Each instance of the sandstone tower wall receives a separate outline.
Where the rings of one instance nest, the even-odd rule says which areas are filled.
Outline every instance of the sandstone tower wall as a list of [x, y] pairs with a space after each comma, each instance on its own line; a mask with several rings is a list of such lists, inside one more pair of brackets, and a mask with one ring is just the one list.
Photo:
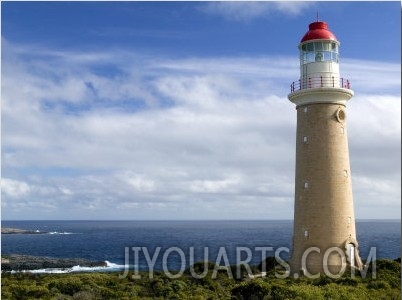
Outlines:
[[[346, 251], [347, 243], [357, 244], [354, 215], [352, 189], [347, 135], [345, 106], [338, 104], [325, 104], [319, 103], [300, 106], [297, 109], [296, 162], [295, 201], [294, 232], [293, 250], [291, 264], [292, 269], [296, 272], [302, 268], [301, 262], [303, 254], [308, 247], [318, 247], [321, 253], [311, 252], [307, 257], [308, 272], [312, 273], [323, 272], [323, 258], [325, 251], [332, 247], [337, 247]], [[328, 265], [332, 268], [341, 265], [341, 256], [335, 250], [328, 258]]]

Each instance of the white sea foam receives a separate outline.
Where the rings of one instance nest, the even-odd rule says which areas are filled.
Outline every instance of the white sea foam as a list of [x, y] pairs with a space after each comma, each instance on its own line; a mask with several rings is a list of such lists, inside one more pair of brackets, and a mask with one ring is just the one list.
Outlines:
[[127, 266], [125, 265], [121, 265], [109, 262], [110, 261], [105, 261], [106, 266], [86, 267], [78, 265], [71, 268], [51, 268], [31, 270], [25, 270], [17, 271], [13, 270], [9, 273], [15, 274], [16, 273], [25, 273], [46, 274], [58, 274], [78, 272], [109, 272], [122, 270], [130, 268], [134, 268], [133, 267], [132, 265]]
[[105, 261], [105, 262], [107, 266], [107, 268], [116, 269], [123, 269], [127, 267], [127, 268], [129, 267], [133, 267], [129, 265], [121, 265], [109, 262], [110, 261]]
[[56, 231], [52, 232], [48, 232], [48, 234], [55, 235], [68, 235], [75, 234], [79, 234], [81, 233], [67, 232], [59, 232]]

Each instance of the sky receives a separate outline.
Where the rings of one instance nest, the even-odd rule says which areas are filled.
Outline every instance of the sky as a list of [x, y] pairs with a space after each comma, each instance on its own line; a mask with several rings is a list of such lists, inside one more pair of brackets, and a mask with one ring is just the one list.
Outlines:
[[325, 21], [340, 42], [340, 76], [349, 79], [355, 95], [348, 103], [348, 132], [355, 214], [356, 219], [401, 219], [401, 25], [400, 2], [87, 2], [7, 2], [1, 1], [1, 215], [4, 220], [74, 219], [119, 220], [183, 220], [216, 219], [248, 220], [293, 219], [294, 198], [296, 109], [287, 98], [291, 83], [299, 78], [298, 44], [312, 21]]

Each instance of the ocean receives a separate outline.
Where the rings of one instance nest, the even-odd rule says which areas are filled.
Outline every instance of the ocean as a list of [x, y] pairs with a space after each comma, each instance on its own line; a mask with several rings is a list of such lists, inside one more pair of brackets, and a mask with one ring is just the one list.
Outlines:
[[[222, 266], [226, 255], [231, 265], [236, 263], [237, 250], [241, 252], [241, 259], [245, 261], [247, 254], [246, 248], [251, 249], [251, 259], [249, 264], [258, 264], [262, 259], [262, 251], [258, 251], [255, 247], [272, 247], [266, 249], [266, 256], [274, 256], [276, 250], [280, 250], [280, 257], [285, 260], [289, 259], [292, 238], [293, 224], [292, 220], [236, 221], [53, 221], [2, 221], [2, 227], [9, 227], [44, 232], [44, 234], [2, 234], [1, 239], [1, 254], [15, 254], [39, 256], [48, 256], [58, 258], [82, 258], [97, 261], [107, 261], [108, 270], [121, 269], [128, 265], [143, 270], [149, 269], [146, 254], [149, 260], [155, 258], [154, 270], [163, 270], [163, 256], [165, 256], [169, 270], [179, 270], [184, 263], [187, 268], [192, 254], [195, 261], [202, 261], [207, 253], [208, 260], [216, 262], [219, 257]], [[356, 225], [360, 254], [363, 259], [367, 258], [372, 248], [376, 247], [375, 252], [376, 258], [384, 258], [395, 259], [401, 256], [401, 220], [357, 220]], [[134, 259], [137, 251], [138, 258]], [[77, 271], [84, 270], [77, 267]]]

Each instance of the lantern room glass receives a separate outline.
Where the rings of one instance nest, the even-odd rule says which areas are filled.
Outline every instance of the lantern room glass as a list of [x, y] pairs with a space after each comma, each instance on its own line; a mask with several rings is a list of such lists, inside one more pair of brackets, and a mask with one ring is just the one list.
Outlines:
[[338, 63], [339, 51], [339, 46], [337, 42], [331, 41], [314, 41], [305, 43], [299, 46], [300, 50], [300, 58], [301, 64], [305, 64], [315, 62], [323, 62], [327, 61], [334, 62]]

